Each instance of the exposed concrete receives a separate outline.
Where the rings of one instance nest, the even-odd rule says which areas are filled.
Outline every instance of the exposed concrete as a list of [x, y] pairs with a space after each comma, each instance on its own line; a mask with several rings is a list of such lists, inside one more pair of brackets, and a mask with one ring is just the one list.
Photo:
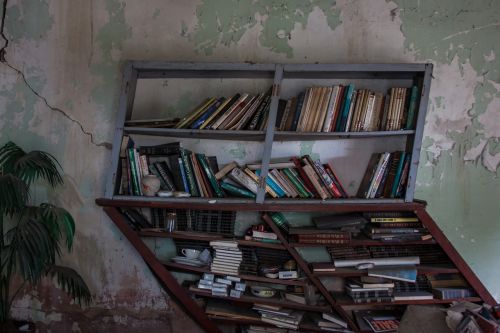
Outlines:
[[[65, 171], [65, 185], [54, 193], [41, 189], [35, 199], [41, 200], [47, 197], [69, 208], [78, 223], [74, 252], [64, 259], [84, 276], [96, 298], [90, 309], [81, 310], [47, 282], [35, 292], [30, 292], [16, 302], [14, 312], [18, 318], [38, 319], [43, 331], [66, 332], [106, 331], [118, 323], [121, 332], [142, 329], [149, 331], [197, 330], [164, 293], [141, 259], [93, 201], [104, 193], [104, 178], [110, 159], [109, 143], [112, 139], [119, 90], [122, 61], [126, 59], [158, 59], [170, 61], [291, 62], [433, 62], [435, 66], [430, 109], [425, 130], [424, 149], [418, 177], [417, 197], [428, 200], [430, 211], [446, 234], [493, 294], [499, 299], [497, 254], [500, 236], [497, 208], [500, 197], [499, 165], [500, 161], [499, 133], [500, 63], [498, 39], [500, 34], [500, 2], [453, 0], [435, 2], [421, 1], [336, 1], [233, 1], [211, 0], [189, 1], [125, 1], [119, 0], [91, 1], [10, 0], [6, 6], [4, 36], [10, 40], [5, 53], [7, 63], [0, 63], [0, 144], [12, 139], [25, 148], [46, 150], [58, 158]], [[235, 143], [225, 150], [238, 159], [253, 153], [248, 147]], [[316, 152], [314, 143], [302, 143], [300, 152]], [[177, 103], [184, 108], [190, 96], [183, 96]]]

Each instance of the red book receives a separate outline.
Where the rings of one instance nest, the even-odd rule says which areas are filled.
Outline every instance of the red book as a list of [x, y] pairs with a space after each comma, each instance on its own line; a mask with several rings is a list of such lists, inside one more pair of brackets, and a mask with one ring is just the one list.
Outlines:
[[311, 192], [315, 197], [319, 197], [318, 193], [309, 179], [309, 178], [303, 169], [300, 160], [296, 157], [292, 157], [291, 160], [294, 163], [297, 170], [304, 183], [304, 184], [307, 188], [307, 190]]
[[330, 176], [337, 188], [340, 192], [341, 193], [341, 197], [348, 198], [348, 195], [341, 183], [330, 164], [324, 164], [324, 167], [327, 172]]

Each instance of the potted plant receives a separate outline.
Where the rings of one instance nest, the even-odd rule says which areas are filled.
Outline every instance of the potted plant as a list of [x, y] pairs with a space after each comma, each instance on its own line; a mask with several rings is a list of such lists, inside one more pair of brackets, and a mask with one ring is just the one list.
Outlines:
[[[32, 151], [28, 153], [12, 142], [8, 142], [0, 150], [0, 250], [1, 254], [0, 269], [0, 327], [13, 327], [12, 321], [8, 323], [12, 302], [26, 284], [36, 285], [43, 277], [48, 276], [56, 279], [59, 286], [80, 304], [88, 304], [91, 299], [90, 291], [81, 276], [74, 270], [68, 267], [58, 265], [57, 260], [61, 257], [63, 248], [71, 252], [75, 230], [75, 223], [69, 212], [62, 208], [48, 203], [36, 205], [30, 200], [30, 187], [44, 181], [54, 188], [64, 182], [59, 171], [60, 165], [54, 157], [47, 153], [40, 151]], [[13, 290], [13, 277], [18, 277], [22, 283]]]

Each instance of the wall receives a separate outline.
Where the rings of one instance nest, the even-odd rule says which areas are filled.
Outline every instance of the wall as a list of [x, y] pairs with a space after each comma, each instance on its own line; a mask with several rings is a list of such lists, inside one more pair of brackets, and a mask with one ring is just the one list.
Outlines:
[[[416, 197], [428, 200], [430, 212], [452, 242], [495, 297], [500, 300], [499, 269], [496, 263], [500, 236], [497, 204], [500, 200], [499, 164], [500, 160], [500, 88], [499, 65], [500, 2], [481, 0], [412, 1], [408, 0], [336, 1], [313, 0], [291, 1], [254, 0], [149, 1], [91, 0], [57, 1], [37, 0], [4, 0], [5, 22], [2, 36], [9, 40], [0, 69], [0, 144], [11, 139], [27, 149], [43, 149], [53, 154], [61, 161], [65, 174], [65, 185], [54, 192], [40, 190], [36, 198], [48, 198], [70, 209], [77, 222], [77, 238], [74, 253], [64, 259], [82, 273], [95, 295], [94, 305], [82, 311], [76, 305], [64, 306], [69, 301], [47, 281], [39, 288], [21, 297], [15, 304], [14, 312], [17, 317], [37, 320], [42, 328], [49, 324], [53, 331], [100, 331], [117, 322], [124, 333], [139, 327], [158, 330], [188, 328], [195, 331], [193, 324], [183, 316], [161, 289], [139, 257], [93, 201], [104, 192], [104, 174], [108, 168], [122, 61], [128, 59], [151, 59], [172, 61], [287, 62], [434, 62], [435, 68]], [[313, 144], [303, 145], [304, 152], [317, 152]]]

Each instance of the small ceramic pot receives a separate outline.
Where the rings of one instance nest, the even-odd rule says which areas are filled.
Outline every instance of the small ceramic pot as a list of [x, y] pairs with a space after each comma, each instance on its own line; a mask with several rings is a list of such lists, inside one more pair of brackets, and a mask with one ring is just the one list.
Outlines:
[[155, 196], [158, 191], [159, 191], [160, 187], [160, 180], [157, 176], [153, 175], [147, 175], [142, 177], [141, 183], [142, 187], [142, 191], [145, 196]]

